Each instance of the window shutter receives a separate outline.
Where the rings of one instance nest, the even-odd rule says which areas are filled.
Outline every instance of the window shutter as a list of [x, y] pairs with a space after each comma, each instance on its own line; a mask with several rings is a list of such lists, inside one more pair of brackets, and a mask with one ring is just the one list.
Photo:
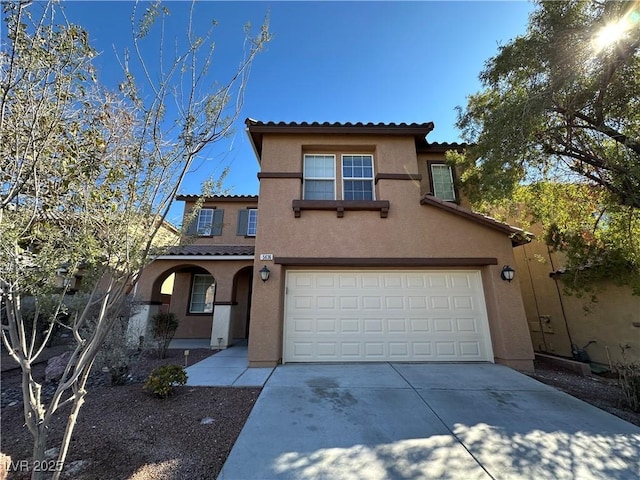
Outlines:
[[[190, 223], [187, 228], [186, 233], [187, 236], [193, 236], [197, 235], [197, 230], [198, 218], [199, 217], [195, 216]], [[191, 209], [185, 213], [184, 219], [187, 219], [193, 212], [193, 210]]]
[[211, 235], [215, 236], [219, 236], [222, 234], [224, 209], [215, 209], [214, 211], [212, 228], [211, 229]]
[[248, 219], [249, 211], [245, 209], [241, 209], [238, 213], [238, 217], [237, 234], [239, 236], [247, 236]]

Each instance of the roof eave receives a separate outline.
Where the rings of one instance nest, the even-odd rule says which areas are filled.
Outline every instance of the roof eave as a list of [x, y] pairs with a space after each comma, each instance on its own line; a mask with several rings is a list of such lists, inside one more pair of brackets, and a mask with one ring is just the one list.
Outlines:
[[440, 208], [450, 213], [455, 214], [479, 224], [506, 234], [511, 240], [513, 247], [525, 245], [530, 242], [534, 235], [521, 229], [472, 211], [461, 207], [453, 203], [440, 200], [429, 194], [420, 199], [421, 205], [428, 205]]
[[[229, 202], [247, 202], [252, 203], [258, 201], [258, 195], [241, 195], [219, 196], [205, 196], [202, 201], [209, 202], [222, 202], [220, 203]], [[195, 194], [182, 194], [176, 196], [174, 200], [181, 201], [195, 201], [201, 198], [201, 195]]]
[[434, 122], [405, 124], [363, 123], [309, 123], [262, 122], [248, 117], [245, 121], [247, 133], [259, 163], [261, 162], [262, 144], [263, 134], [268, 133], [323, 134], [368, 134], [402, 136], [412, 136], [418, 141], [423, 140], [434, 128]]

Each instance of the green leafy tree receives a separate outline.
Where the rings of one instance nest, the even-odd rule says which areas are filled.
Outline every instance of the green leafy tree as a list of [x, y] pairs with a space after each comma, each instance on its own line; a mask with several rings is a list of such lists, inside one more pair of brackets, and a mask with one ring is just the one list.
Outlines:
[[[121, 57], [125, 78], [115, 92], [104, 87], [94, 66], [96, 54], [83, 27], [69, 23], [64, 15], [64, 3], [15, 1], [2, 3], [4, 22], [0, 65], [0, 315], [2, 339], [9, 353], [21, 367], [25, 423], [34, 438], [33, 460], [42, 462], [47, 445], [47, 433], [53, 416], [65, 405], [70, 408], [58, 459], [63, 466], [78, 413], [85, 399], [87, 379], [104, 339], [126, 308], [128, 295], [150, 257], [150, 251], [185, 174], [205, 149], [230, 133], [233, 123], [239, 114], [251, 64], [270, 37], [266, 21], [254, 37], [247, 26], [244, 54], [236, 70], [225, 83], [213, 83], [208, 72], [213, 54], [212, 30], [202, 37], [196, 34], [192, 20], [187, 27], [185, 48], [157, 72], [150, 68], [152, 61], [144, 57], [142, 46], [156, 26], [165, 22], [167, 11], [160, 3], [150, 4], [144, 12], [132, 12], [132, 54]], [[52, 399], [44, 401], [41, 384], [33, 377], [32, 368], [51, 338], [54, 328], [67, 328], [75, 342], [72, 354]], [[80, 276], [82, 293], [71, 302], [66, 294]], [[32, 478], [41, 478], [44, 472], [32, 471]]]
[[[450, 153], [449, 157], [461, 170], [461, 185], [474, 205], [489, 211], [506, 199], [513, 201], [521, 184], [536, 184], [525, 196], [537, 206], [533, 212], [528, 204], [526, 210], [542, 223], [546, 237], [554, 248], [563, 249], [568, 259], [568, 266], [576, 276], [571, 283], [577, 287], [586, 286], [603, 278], [622, 278], [638, 288], [640, 275], [639, 250], [640, 194], [640, 7], [637, 2], [571, 1], [538, 3], [525, 33], [500, 48], [498, 54], [489, 60], [480, 75], [484, 89], [469, 97], [466, 109], [460, 109], [457, 124], [469, 146], [463, 154]], [[566, 209], [561, 217], [567, 221], [557, 221], [559, 208]]]

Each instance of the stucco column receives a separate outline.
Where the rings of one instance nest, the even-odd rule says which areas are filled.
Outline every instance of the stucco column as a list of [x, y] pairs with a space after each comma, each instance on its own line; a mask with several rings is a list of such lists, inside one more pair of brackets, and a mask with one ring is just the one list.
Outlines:
[[212, 329], [210, 345], [214, 349], [226, 349], [232, 340], [231, 335], [231, 305], [215, 305], [214, 308]]
[[[510, 282], [506, 282], [500, 278], [500, 271], [505, 261], [499, 261], [497, 266], [488, 266], [482, 269], [482, 277], [488, 313], [495, 362], [506, 365], [517, 370], [533, 371], [533, 360], [534, 356], [527, 325], [523, 302], [520, 293], [520, 288], [517, 278]], [[508, 263], [513, 264], [513, 260]]]
[[[282, 357], [283, 313], [284, 283], [285, 270], [281, 266], [270, 262], [257, 262], [254, 268], [253, 295], [249, 340], [249, 366], [254, 367], [268, 367], [277, 365]], [[264, 283], [260, 278], [259, 269], [266, 264], [270, 271], [270, 279]]]
[[136, 311], [130, 318], [127, 328], [126, 337], [127, 344], [133, 347], [137, 347], [140, 342], [140, 337], [145, 337], [145, 343], [148, 342], [148, 331], [151, 318], [159, 312], [160, 306], [161, 305], [148, 303], [137, 306]]

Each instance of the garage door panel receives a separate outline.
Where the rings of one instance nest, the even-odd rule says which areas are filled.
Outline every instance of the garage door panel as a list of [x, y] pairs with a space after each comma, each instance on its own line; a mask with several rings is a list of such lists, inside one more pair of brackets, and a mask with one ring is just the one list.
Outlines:
[[383, 278], [384, 287], [387, 288], [402, 288], [403, 286], [403, 280], [401, 276], [399, 275], [384, 275]]
[[287, 273], [287, 295], [285, 307], [284, 346], [283, 360], [287, 362], [334, 361], [382, 361], [386, 360], [411, 361], [493, 361], [482, 288], [479, 272], [410, 271], [404, 272], [372, 271], [294, 272]]
[[418, 318], [416, 319], [411, 319], [410, 322], [411, 327], [411, 331], [418, 334], [425, 332], [429, 332], [431, 329], [429, 320], [425, 318]]
[[340, 296], [338, 301], [340, 310], [358, 309], [359, 307], [358, 296]]
[[451, 309], [450, 302], [450, 297], [446, 296], [430, 296], [430, 303], [431, 309], [436, 310], [447, 310], [447, 311]]
[[465, 358], [477, 358], [480, 354], [480, 347], [479, 342], [459, 342], [460, 355]]
[[341, 318], [340, 321], [340, 333], [351, 334], [355, 333], [358, 334], [362, 331], [361, 326], [361, 321], [356, 318]]
[[336, 279], [331, 275], [332, 276], [326, 275], [319, 275], [316, 280], [316, 286], [318, 289], [322, 289], [327, 288], [332, 289], [336, 287]]
[[382, 309], [382, 299], [378, 296], [374, 297], [368, 296], [362, 296], [362, 308], [365, 310], [373, 310], [378, 311]]
[[301, 310], [305, 309], [309, 310], [313, 309], [314, 305], [314, 297], [312, 296], [296, 296], [294, 302], [295, 300], [295, 306], [296, 310]]
[[418, 359], [425, 360], [425, 361], [429, 360], [433, 357], [432, 346], [431, 342], [412, 342], [412, 348], [413, 358]]
[[383, 333], [383, 319], [378, 318], [376, 319], [364, 319], [363, 322], [365, 332], [372, 334]]
[[400, 296], [386, 296], [384, 300], [384, 304], [387, 310], [404, 310], [404, 297]]
[[332, 318], [321, 318], [316, 321], [317, 329], [315, 330], [319, 333], [330, 333], [334, 334], [338, 332], [336, 319]]
[[465, 333], [479, 333], [477, 322], [474, 318], [457, 318], [456, 321], [457, 331]]
[[433, 331], [437, 333], [445, 332], [446, 333], [450, 333], [454, 331], [453, 324], [453, 319], [449, 318], [434, 318], [433, 321]]
[[442, 275], [438, 274], [431, 274], [427, 278], [428, 287], [432, 289], [439, 288], [448, 288], [447, 276], [443, 274]]
[[456, 357], [455, 342], [451, 341], [436, 341], [435, 344], [435, 349], [437, 357], [447, 357], [452, 358]]
[[372, 358], [376, 358], [380, 360], [384, 360], [386, 356], [385, 346], [384, 342], [364, 342], [364, 348], [365, 356]]
[[452, 288], [471, 289], [471, 280], [470, 275], [466, 274], [454, 274], [450, 276], [450, 283]]
[[473, 298], [470, 296], [455, 296], [451, 298], [453, 300], [452, 304], [453, 309], [458, 310], [474, 310]]
[[425, 311], [427, 308], [427, 298], [423, 296], [418, 297], [416, 296], [408, 296], [408, 308], [411, 310]]
[[376, 275], [366, 274], [361, 276], [361, 287], [364, 289], [378, 289], [381, 287], [380, 278]]
[[292, 334], [296, 335], [297, 334], [313, 333], [315, 331], [314, 326], [316, 323], [315, 319], [311, 318], [293, 318], [290, 323], [291, 325]]

